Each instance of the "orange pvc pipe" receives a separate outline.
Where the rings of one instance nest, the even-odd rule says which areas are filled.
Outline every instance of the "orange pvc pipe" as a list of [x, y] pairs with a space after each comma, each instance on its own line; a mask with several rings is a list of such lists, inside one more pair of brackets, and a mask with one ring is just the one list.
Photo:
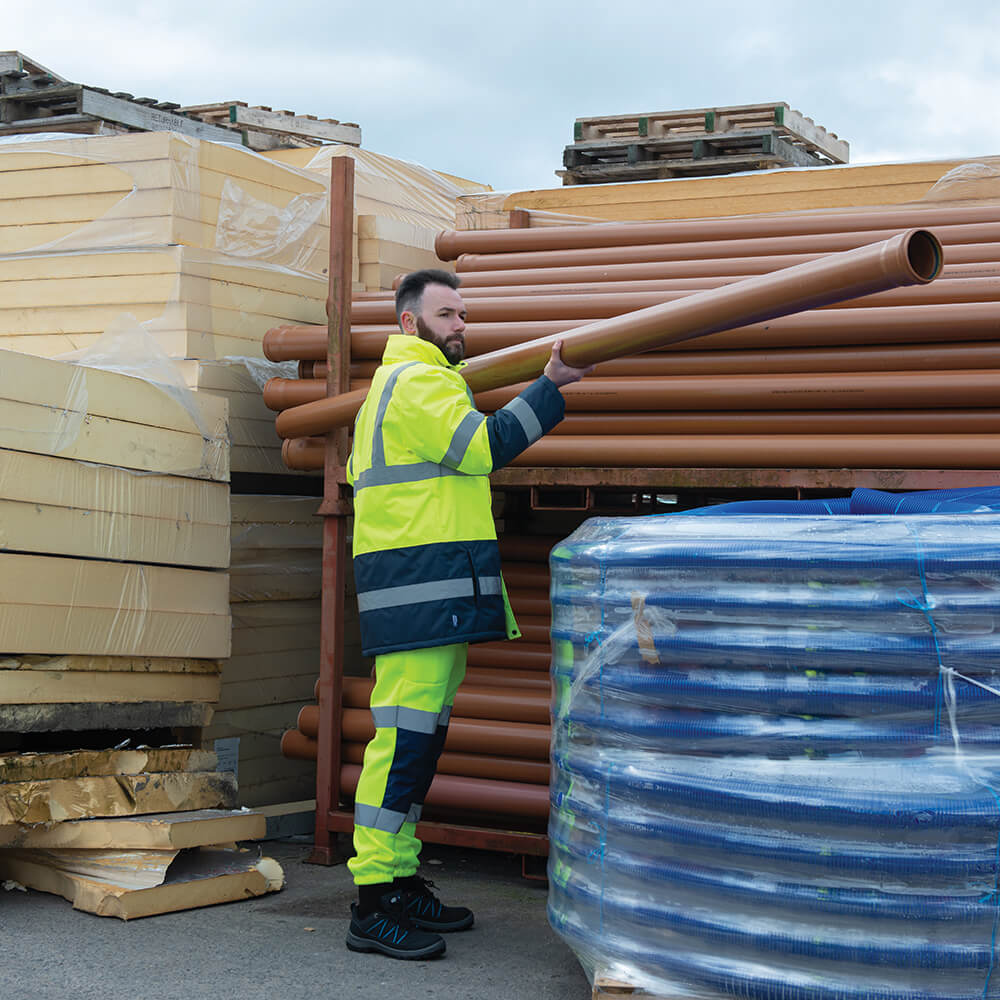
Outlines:
[[1000, 409], [956, 410], [924, 410], [777, 411], [766, 413], [754, 411], [735, 411], [723, 413], [626, 413], [570, 414], [550, 433], [560, 437], [569, 435], [606, 436], [684, 435], [857, 434], [987, 434], [1000, 433]]
[[532, 670], [547, 673], [551, 665], [551, 652], [547, 649], [543, 652], [535, 650], [522, 650], [517, 648], [517, 642], [491, 644], [487, 643], [470, 645], [467, 657], [467, 665], [475, 667]]
[[[660, 265], [656, 270], [656, 277], [673, 278], [760, 274], [827, 256], [823, 253], [768, 253], [762, 256], [711, 257], [706, 259], [674, 259], [672, 247], [661, 245], [554, 251], [545, 253], [518, 253], [491, 255], [464, 255], [459, 259], [457, 269], [461, 276], [478, 271], [490, 271], [622, 266], [655, 262]], [[974, 243], [948, 246], [944, 251], [944, 263], [951, 266], [973, 264], [996, 264], [1000, 258], [1000, 247], [995, 243]], [[875, 242], [870, 239], [857, 245]], [[369, 303], [359, 303], [357, 309]]]
[[[997, 338], [1000, 313], [996, 301], [948, 301], [916, 305], [858, 306], [812, 310], [699, 338], [698, 345], [703, 352], [758, 349], [934, 341], [966, 341]], [[469, 358], [549, 335], [577, 329], [572, 320], [531, 323], [472, 323], [466, 329], [466, 354]], [[389, 333], [399, 333], [398, 327], [382, 326], [356, 327], [352, 335], [352, 356], [356, 359], [378, 360], [382, 356]], [[981, 285], [938, 281], [934, 289], [952, 290], [959, 296], [988, 293]], [[319, 332], [298, 357], [282, 357], [277, 360], [296, 360], [313, 357], [326, 344]], [[673, 355], [693, 353], [688, 342], [662, 345], [657, 352]], [[618, 364], [621, 358], [605, 363]], [[1000, 284], [994, 290], [1000, 295]]]
[[[800, 439], [802, 435], [878, 437], [893, 435], [994, 435], [1000, 433], [1000, 411], [993, 409], [943, 409], [939, 410], [775, 411], [770, 413], [739, 411], [720, 413], [582, 413], [569, 415], [550, 435], [552, 441], [582, 439], [606, 442], [608, 450], [627, 438], [666, 437], [705, 438], [774, 437]], [[293, 468], [312, 471], [323, 468], [322, 439], [294, 439], [285, 445], [309, 442], [307, 450], [295, 450], [297, 464]], [[595, 455], [584, 464], [588, 467], [625, 464], [603, 455], [600, 459]], [[523, 627], [524, 637], [533, 642], [540, 642], [541, 631], [529, 634]], [[537, 460], [519, 464], [543, 464], [542, 456], [536, 451]], [[572, 461], [559, 461], [559, 465], [573, 465]], [[779, 465], [794, 465], [790, 458]], [[927, 467], [923, 461], [915, 467]]]
[[327, 327], [316, 325], [285, 325], [270, 329], [265, 333], [262, 344], [263, 355], [269, 360], [276, 362], [311, 357], [316, 350], [317, 339], [323, 339], [323, 355], [317, 355], [316, 360], [326, 360]]
[[[495, 721], [491, 720], [454, 718], [450, 722], [445, 744], [447, 750], [491, 754], [538, 760], [548, 760], [550, 732], [549, 725]], [[374, 735], [375, 730], [369, 710], [347, 708], [343, 712], [343, 738], [350, 741], [367, 743]], [[316, 706], [305, 706], [300, 713], [298, 729], [315, 739], [315, 732], [308, 728], [302, 713]]]
[[[674, 375], [617, 379], [592, 377], [563, 389], [567, 412], [697, 410], [701, 411], [798, 409], [843, 410], [972, 407], [991, 407], [1000, 397], [1000, 369], [960, 369], [818, 372], [697, 375]], [[295, 379], [271, 380], [266, 401], [272, 409], [282, 409], [326, 396], [323, 386]], [[515, 385], [476, 394], [476, 406], [488, 413], [495, 412], [514, 398], [524, 385]]]
[[534, 671], [512, 670], [500, 668], [475, 668], [469, 667], [466, 672], [465, 683], [473, 685], [495, 685], [514, 688], [518, 690], [543, 691], [548, 695], [551, 691], [551, 683], [549, 675]]
[[547, 562], [536, 561], [521, 561], [510, 557], [504, 564], [504, 575], [508, 590], [513, 590], [519, 592], [529, 589], [540, 589], [547, 592], [549, 585], [549, 571]]
[[997, 469], [1000, 452], [1000, 436], [990, 434], [832, 435], [777, 435], [638, 437], [629, 440], [616, 437], [561, 436], [538, 441], [514, 460], [513, 465], [548, 467], [625, 467], [658, 468], [726, 467], [739, 468], [883, 468]]
[[[456, 718], [451, 721], [445, 747], [449, 750], [540, 760], [548, 760], [550, 725]], [[368, 743], [375, 732], [370, 710], [347, 708], [343, 710], [342, 736], [344, 740]], [[310, 739], [317, 739], [319, 705], [306, 705], [299, 711], [297, 729]]]
[[[737, 296], [739, 288], [748, 291], [753, 282], [776, 281], [787, 276], [790, 268], [757, 276], [699, 292], [679, 291], [655, 291], [624, 294], [604, 293], [527, 296], [484, 297], [470, 302], [470, 315], [478, 322], [515, 323], [531, 321], [559, 321], [618, 318], [633, 313], [673, 304], [677, 307], [686, 300], [695, 300], [700, 306], [710, 292], [720, 297]], [[1000, 276], [975, 278], [943, 278], [930, 287], [909, 287], [845, 296], [831, 312], [851, 308], [967, 302], [1000, 302]], [[377, 302], [372, 308], [357, 316], [357, 323], [388, 323], [392, 308]], [[820, 308], [830, 303], [808, 302], [803, 308]], [[761, 322], [768, 318], [768, 313], [763, 308], [755, 320]], [[823, 257], [809, 263], [818, 264], [830, 261], [832, 257]], [[652, 342], [646, 351], [659, 347], [659, 342]], [[631, 348], [628, 353], [641, 353]]]
[[297, 760], [316, 761], [318, 756], [318, 741], [306, 735], [298, 729], [284, 731], [280, 741], [280, 750], [283, 757]]
[[[899, 231], [899, 227], [844, 233], [814, 233], [793, 236], [736, 238], [724, 240], [702, 239], [678, 243], [622, 245], [620, 249], [636, 254], [635, 263], [611, 264], [607, 246], [589, 248], [597, 254], [606, 255], [589, 265], [560, 265], [561, 254], [540, 249], [529, 254], [543, 262], [537, 266], [509, 267], [507, 262], [515, 259], [514, 254], [464, 254], [458, 257], [463, 293], [472, 287], [495, 284], [541, 284], [556, 282], [598, 281], [660, 277], [665, 273], [659, 264], [665, 262], [721, 259], [792, 254], [824, 254], [848, 250], [889, 238]], [[944, 247], [947, 263], [949, 246], [1000, 243], [1000, 222], [934, 226], [934, 232]], [[491, 270], [493, 260], [503, 262]]]
[[[497, 780], [503, 780], [542, 785], [549, 785], [550, 764], [546, 762], [472, 754], [445, 752], [439, 758], [436, 773]], [[365, 745], [350, 742], [344, 745], [344, 759], [351, 763], [362, 764]]]
[[[884, 346], [774, 350], [770, 351], [717, 351], [653, 353], [614, 360], [597, 365], [592, 377], [607, 378], [655, 376], [745, 374], [757, 372], [771, 374], [800, 372], [944, 370], [962, 368], [1000, 368], [1000, 343], [958, 343]], [[352, 377], [370, 380], [379, 365], [378, 360], [352, 363]], [[321, 398], [318, 389], [309, 398]], [[995, 323], [1000, 324], [1000, 312]]]
[[503, 534], [497, 539], [502, 558], [529, 563], [540, 563], [548, 567], [551, 550], [562, 540], [562, 536], [550, 535]]
[[474, 252], [491, 253], [658, 244], [727, 239], [765, 238], [832, 233], [874, 232], [881, 230], [1000, 222], [1000, 206], [993, 203], [934, 205], [909, 205], [841, 210], [820, 210], [709, 219], [598, 223], [590, 225], [475, 231], [443, 231], [435, 239], [435, 251], [440, 260], [456, 260], [461, 254]]
[[[633, 411], [703, 411], [812, 409], [816, 410], [992, 407], [1000, 397], [1000, 370], [959, 370], [932, 372], [858, 372], [656, 377], [625, 379], [586, 379], [562, 389], [568, 412]], [[499, 409], [518, 393], [517, 385], [476, 394], [477, 406], [486, 411]]]
[[[547, 694], [537, 691], [519, 692], [510, 688], [502, 687], [463, 684], [456, 696], [453, 712], [455, 718], [474, 718], [500, 721], [548, 724], [550, 720], [550, 706]], [[373, 682], [366, 678], [345, 678], [343, 691], [344, 707], [363, 709], [368, 709]]]
[[[433, 780], [425, 800], [425, 806], [464, 812], [482, 812], [544, 820], [549, 815], [549, 792], [546, 786], [505, 781], [498, 781], [439, 774]], [[341, 784], [344, 791], [353, 794], [360, 776], [360, 766], [351, 764], [341, 769]]]
[[[757, 322], [902, 285], [928, 283], [939, 274], [942, 249], [932, 234], [915, 229], [880, 243], [687, 296], [675, 302], [662, 303], [627, 315], [593, 323], [573, 332], [539, 339], [504, 351], [471, 359], [461, 372], [474, 393], [536, 377], [546, 365], [554, 339], [564, 339], [563, 358], [567, 364], [581, 367], [734, 327]], [[327, 398], [282, 412], [275, 422], [280, 436], [288, 438], [318, 434], [349, 423], [363, 402], [364, 393], [352, 393], [332, 399]], [[546, 302], [562, 297], [546, 296], [537, 301]]]
[[527, 644], [538, 645], [548, 647], [550, 642], [550, 629], [548, 624], [542, 625], [538, 625], [526, 624], [525, 621], [518, 620], [518, 624], [521, 635], [521, 640]]
[[283, 441], [282, 446], [282, 459], [285, 466], [290, 469], [298, 471], [305, 471], [323, 469], [325, 462], [325, 437], [310, 437], [308, 438], [294, 438]]

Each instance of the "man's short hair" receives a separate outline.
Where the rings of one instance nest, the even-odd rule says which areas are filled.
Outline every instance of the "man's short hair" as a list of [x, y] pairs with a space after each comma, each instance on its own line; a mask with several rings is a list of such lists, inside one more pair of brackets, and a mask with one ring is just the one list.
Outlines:
[[401, 321], [401, 316], [404, 311], [419, 312], [421, 301], [425, 288], [431, 284], [441, 284], [453, 289], [457, 290], [460, 284], [460, 278], [454, 273], [439, 269], [423, 269], [408, 274], [402, 279], [395, 293], [395, 306], [397, 321]]

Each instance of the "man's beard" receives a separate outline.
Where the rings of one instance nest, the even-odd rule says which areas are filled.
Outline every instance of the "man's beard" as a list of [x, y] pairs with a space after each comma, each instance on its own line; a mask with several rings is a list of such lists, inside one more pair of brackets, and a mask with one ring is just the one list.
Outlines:
[[447, 340], [435, 334], [419, 316], [415, 316], [418, 337], [432, 343], [440, 349], [450, 364], [454, 365], [463, 360], [465, 351], [464, 334], [455, 334]]

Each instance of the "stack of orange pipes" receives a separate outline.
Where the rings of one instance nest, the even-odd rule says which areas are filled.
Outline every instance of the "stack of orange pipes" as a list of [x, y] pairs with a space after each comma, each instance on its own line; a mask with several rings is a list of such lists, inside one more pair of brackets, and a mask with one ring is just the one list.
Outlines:
[[[884, 210], [818, 212], [731, 219], [599, 224], [538, 229], [442, 233], [437, 242], [439, 257], [456, 259], [469, 311], [466, 354], [472, 359], [662, 302], [676, 301], [751, 275], [772, 273], [807, 258], [859, 248], [910, 225], [931, 225], [943, 245], [944, 265], [937, 281], [889, 290], [661, 347], [653, 352], [602, 362], [591, 377], [566, 389], [567, 418], [557, 430], [515, 460], [521, 466], [771, 467], [984, 468], [994, 467], [1000, 412], [995, 406], [1000, 380], [1000, 204], [901, 205]], [[268, 333], [264, 352], [274, 360], [299, 360], [302, 379], [274, 379], [265, 390], [266, 404], [280, 413], [325, 397], [326, 328], [284, 327]], [[390, 292], [357, 295], [352, 307], [352, 389], [365, 389], [395, 320]], [[285, 442], [285, 462], [296, 469], [322, 465], [322, 438], [305, 435]], [[521, 383], [476, 394], [477, 405], [487, 413], [503, 405], [523, 387]]]

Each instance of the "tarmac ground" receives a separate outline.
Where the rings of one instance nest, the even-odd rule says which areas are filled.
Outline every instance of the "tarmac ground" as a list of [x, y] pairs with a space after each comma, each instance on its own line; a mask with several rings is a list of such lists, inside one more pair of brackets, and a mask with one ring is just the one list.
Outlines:
[[425, 846], [421, 874], [435, 882], [443, 902], [471, 906], [477, 918], [473, 930], [447, 935], [447, 955], [428, 961], [405, 961], [347, 951], [344, 943], [355, 889], [345, 864], [327, 867], [303, 863], [312, 845], [304, 838], [262, 842], [263, 853], [280, 862], [287, 878], [284, 890], [255, 899], [124, 922], [76, 911], [64, 898], [38, 892], [0, 891], [0, 1000], [201, 1000], [350, 1000], [415, 1000], [427, 997], [455, 1000], [589, 1000], [591, 989], [576, 956], [550, 928], [545, 916], [547, 884], [522, 877], [520, 857], [461, 848]]

